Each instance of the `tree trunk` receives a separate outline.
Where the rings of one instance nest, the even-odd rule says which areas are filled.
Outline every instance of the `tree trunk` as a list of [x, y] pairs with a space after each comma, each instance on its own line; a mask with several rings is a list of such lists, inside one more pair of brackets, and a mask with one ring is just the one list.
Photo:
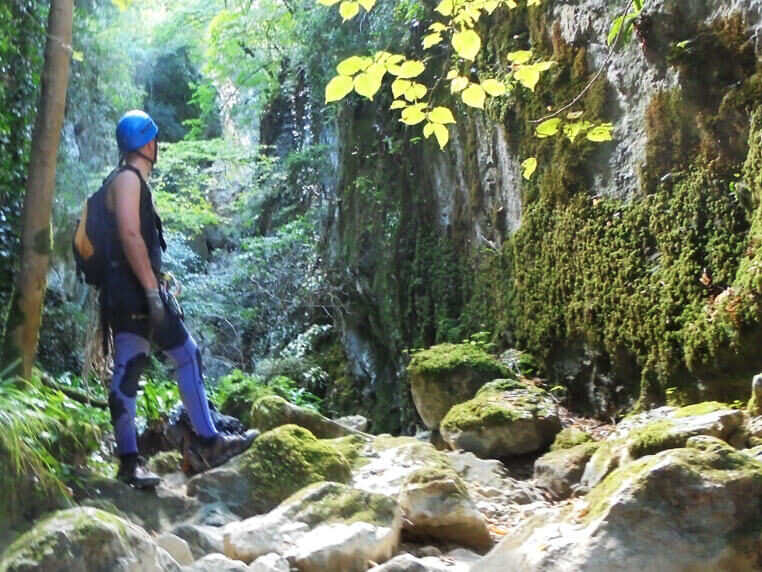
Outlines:
[[20, 265], [6, 325], [3, 360], [7, 364], [19, 359], [15, 372], [29, 378], [37, 348], [39, 329], [52, 241], [51, 218], [57, 155], [64, 114], [70, 57], [73, 20], [73, 0], [51, 0], [41, 90], [41, 98], [35, 123], [22, 217]]

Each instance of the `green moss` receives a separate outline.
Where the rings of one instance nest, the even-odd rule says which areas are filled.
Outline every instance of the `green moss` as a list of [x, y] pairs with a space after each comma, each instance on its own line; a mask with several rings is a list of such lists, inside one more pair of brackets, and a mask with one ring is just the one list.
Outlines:
[[587, 443], [592, 441], [592, 437], [584, 431], [575, 427], [566, 427], [559, 432], [555, 437], [554, 441], [550, 448], [550, 451], [556, 451], [570, 448], [579, 445]]
[[[386, 495], [376, 494], [358, 489], [340, 486], [322, 486], [316, 484], [294, 495], [290, 500], [294, 500], [299, 497], [309, 496], [310, 503], [305, 512], [300, 515], [300, 520], [311, 526], [319, 524], [328, 524], [332, 522], [341, 522], [348, 525], [357, 522], [364, 522], [387, 527], [394, 519], [398, 511], [398, 504], [395, 499]], [[319, 497], [315, 493], [319, 486], [322, 493]]]
[[362, 450], [367, 444], [367, 440], [359, 435], [348, 435], [348, 436], [324, 440], [336, 449], [349, 463], [354, 470], [368, 463], [367, 459], [361, 455]]
[[483, 373], [487, 376], [500, 377], [508, 374], [506, 368], [500, 364], [496, 360], [477, 345], [467, 343], [461, 344], [447, 344], [434, 345], [428, 349], [416, 352], [411, 359], [408, 369], [411, 375], [434, 376], [461, 368], [468, 368]]
[[165, 451], [157, 454], [150, 458], [148, 465], [150, 469], [160, 475], [170, 473], [179, 470], [183, 459], [182, 453], [178, 451]]
[[703, 415], [717, 411], [730, 409], [730, 405], [715, 401], [708, 401], [686, 406], [675, 411], [672, 415], [673, 417], [678, 418]]
[[456, 472], [452, 467], [438, 467], [425, 467], [418, 469], [406, 477], [406, 483], [413, 484], [420, 484], [433, 483], [439, 481], [447, 482], [452, 488], [449, 496], [457, 498], [466, 499], [470, 498], [466, 485]]
[[747, 406], [747, 410], [750, 416], [757, 416], [762, 415], [762, 403], [758, 402], [756, 394], [752, 393], [751, 397], [748, 402]]
[[294, 425], [284, 425], [260, 435], [251, 447], [242, 456], [244, 474], [250, 483], [254, 502], [264, 510], [269, 510], [298, 490], [311, 483], [325, 480], [345, 483], [351, 476], [351, 465], [330, 442], [317, 440], [307, 429]]
[[628, 437], [628, 449], [632, 457], [639, 458], [646, 455], [650, 455], [666, 449], [683, 446], [688, 437], [684, 434], [674, 432], [675, 424], [673, 420], [665, 419], [649, 423], [643, 427], [633, 430]]

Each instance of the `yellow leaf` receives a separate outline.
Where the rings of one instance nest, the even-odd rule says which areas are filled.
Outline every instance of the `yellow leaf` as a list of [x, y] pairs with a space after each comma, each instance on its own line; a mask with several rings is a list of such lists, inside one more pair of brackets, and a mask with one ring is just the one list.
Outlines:
[[586, 137], [589, 140], [593, 142], [600, 142], [612, 140], [613, 123], [604, 123], [590, 129], [591, 130], [587, 132]]
[[448, 71], [446, 78], [448, 80], [454, 79], [454, 78], [458, 77], [459, 73], [457, 70], [453, 68]]
[[418, 83], [412, 83], [409, 89], [405, 91], [404, 97], [409, 101], [415, 101], [420, 99], [424, 97], [427, 91], [427, 89], [425, 85]]
[[492, 14], [497, 7], [498, 7], [499, 3], [497, 0], [491, 0], [486, 2], [485, 2], [484, 6], [485, 12], [486, 10], [488, 14]]
[[524, 86], [533, 91], [540, 77], [540, 72], [529, 66], [518, 68], [514, 73], [514, 77]]
[[433, 127], [434, 134], [436, 137], [440, 147], [442, 150], [446, 145], [449, 139], [449, 133], [447, 127], [443, 125], [439, 124], [434, 124]]
[[434, 10], [447, 17], [451, 15], [453, 11], [453, 0], [442, 0], [439, 4]]
[[529, 180], [535, 171], [537, 167], [537, 159], [534, 157], [530, 157], [521, 163], [522, 170], [522, 174], [523, 178]]
[[340, 75], [335, 77], [326, 85], [325, 92], [325, 102], [328, 103], [340, 100], [352, 91], [353, 87], [353, 81], [351, 77]]
[[453, 79], [451, 83], [450, 88], [451, 93], [456, 93], [461, 91], [467, 87], [469, 83], [469, 78], [461, 76]]
[[317, 0], [317, 3], [326, 6], [332, 6], [342, 0]]
[[[396, 75], [401, 78], [411, 78], [416, 77], [422, 73], [426, 69], [423, 63], [419, 61], [415, 60], [408, 60], [401, 64], [399, 68], [399, 72]], [[389, 69], [390, 73], [395, 73], [390, 69]]]
[[503, 95], [506, 91], [505, 85], [501, 82], [495, 79], [488, 79], [480, 83], [482, 88], [488, 95], [493, 96], [498, 96]]
[[72, 52], [72, 59], [75, 61], [80, 62], [84, 61], [84, 53], [80, 51], [74, 50]]
[[391, 87], [394, 98], [398, 98], [402, 95], [409, 89], [412, 84], [411, 80], [407, 80], [399, 78], [393, 81]]
[[408, 125], [415, 125], [426, 119], [425, 118], [425, 113], [421, 109], [416, 106], [405, 107], [402, 112], [400, 121]]
[[376, 2], [376, 0], [358, 0], [359, 4], [367, 11], [369, 12], [374, 6]]
[[446, 26], [440, 22], [435, 22], [429, 26], [429, 30], [433, 32], [441, 32], [445, 30]]
[[556, 135], [558, 131], [561, 119], [556, 117], [544, 121], [539, 124], [536, 128], [536, 134], [538, 138], [544, 138]]
[[381, 81], [386, 73], [386, 66], [382, 64], [378, 63], [372, 63], [365, 71], [370, 74], [377, 76]]
[[474, 30], [468, 29], [464, 31], [455, 33], [452, 39], [452, 44], [458, 55], [464, 59], [470, 60], [474, 60], [480, 49], [481, 45], [481, 40], [478, 34]]
[[428, 122], [424, 125], [423, 132], [424, 138], [428, 139], [433, 133], [434, 129], [434, 125], [432, 123]]
[[357, 56], [352, 56], [340, 62], [337, 66], [337, 71], [340, 75], [351, 76], [359, 71], [363, 71], [367, 69], [371, 62], [370, 58]]
[[452, 112], [448, 107], [438, 106], [433, 109], [428, 114], [428, 118], [430, 122], [438, 124], [443, 124], [454, 123], [456, 122]]
[[121, 12], [125, 11], [131, 6], [132, 2], [132, 0], [112, 0], [112, 2]]
[[542, 62], [537, 62], [531, 65], [532, 69], [534, 69], [539, 72], [546, 71], [552, 67], [557, 63], [553, 61], [540, 61]]
[[432, 33], [424, 36], [422, 43], [424, 49], [428, 49], [433, 46], [438, 44], [442, 42], [442, 37], [440, 33]]
[[527, 6], [531, 7], [532, 6], [538, 6], [541, 4], [541, 0], [527, 0]]
[[584, 113], [584, 111], [578, 111], [574, 112], [570, 112], [567, 114], [567, 118], [571, 120], [579, 119]]
[[407, 107], [409, 105], [403, 100], [397, 99], [390, 105], [390, 110], [399, 109]]
[[508, 60], [515, 64], [523, 64], [530, 60], [533, 53], [529, 50], [521, 50], [508, 53], [507, 56]]
[[506, 5], [507, 5], [509, 9], [514, 9], [518, 7], [518, 5], [516, 1], [514, 0], [506, 0]]
[[358, 2], [353, 0], [343, 0], [340, 5], [339, 12], [345, 22], [346, 21], [352, 19], [359, 11], [360, 6]]
[[373, 95], [381, 88], [381, 78], [373, 74], [365, 72], [362, 72], [354, 77], [354, 88], [357, 93], [371, 100], [373, 99]]
[[485, 92], [478, 84], [472, 83], [462, 92], [461, 96], [464, 103], [470, 106], [482, 109], [484, 108]]

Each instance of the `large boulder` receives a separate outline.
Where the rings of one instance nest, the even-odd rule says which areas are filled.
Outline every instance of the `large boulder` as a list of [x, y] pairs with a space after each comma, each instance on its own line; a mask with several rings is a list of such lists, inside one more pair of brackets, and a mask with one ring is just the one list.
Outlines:
[[181, 570], [179, 565], [166, 550], [158, 546], [144, 530], [128, 521], [107, 512], [91, 507], [79, 507], [56, 512], [39, 522], [29, 531], [17, 539], [6, 551], [0, 561], [0, 570], [7, 572], [35, 571], [40, 572], [91, 570], [158, 572]]
[[570, 496], [573, 491], [573, 487], [579, 483], [586, 465], [599, 446], [598, 442], [587, 442], [568, 448], [561, 448], [547, 453], [535, 461], [534, 468], [534, 477], [537, 485], [546, 489], [557, 499], [562, 499]]
[[319, 438], [334, 438], [360, 432], [339, 422], [329, 419], [314, 411], [293, 404], [279, 396], [269, 395], [258, 399], [251, 407], [251, 424], [262, 431], [266, 431], [283, 425], [292, 424], [306, 428], [314, 435]]
[[384, 562], [395, 553], [399, 542], [402, 520], [398, 502], [391, 497], [359, 490], [334, 482], [324, 482], [311, 485], [291, 497], [271, 512], [236, 523], [230, 523], [223, 528], [225, 554], [231, 558], [251, 562], [264, 555], [275, 552], [287, 559], [291, 566], [303, 572], [322, 572], [328, 570], [347, 572], [367, 571], [369, 561]]
[[628, 417], [619, 424], [617, 428], [595, 452], [586, 466], [580, 484], [588, 490], [599, 483], [616, 468], [641, 457], [672, 448], [683, 447], [689, 438], [698, 435], [712, 436], [726, 441], [744, 425], [746, 417], [743, 411], [732, 409], [724, 404], [716, 402], [705, 402], [680, 408], [664, 407]]
[[493, 380], [481, 388], [473, 399], [452, 407], [443, 420], [440, 427], [441, 434], [450, 447], [470, 451], [482, 458], [498, 458], [519, 455], [540, 450], [550, 445], [561, 427], [555, 403], [548, 393], [541, 389], [512, 379]]
[[453, 405], [471, 399], [483, 384], [489, 381], [507, 375], [506, 368], [475, 344], [440, 344], [414, 354], [408, 367], [412, 397], [416, 408], [427, 428], [434, 430], [438, 429], [441, 421]]
[[406, 480], [399, 498], [400, 506], [405, 516], [404, 530], [409, 534], [415, 536], [441, 539], [474, 548], [480, 551], [487, 551], [493, 544], [484, 518], [475, 505], [465, 485], [454, 469], [447, 469], [426, 467], [410, 474]]
[[590, 492], [585, 503], [581, 501], [551, 515], [545, 522], [540, 517], [501, 542], [487, 557], [473, 567], [473, 572], [493, 572], [511, 570], [559, 572], [570, 570], [602, 571], [613, 570], [634, 570], [672, 572], [689, 570], [707, 572], [734, 570], [759, 570], [761, 549], [760, 520], [762, 513], [762, 463], [734, 449], [720, 439], [702, 436], [689, 439], [687, 448], [671, 449], [641, 458], [614, 471]]
[[324, 480], [340, 482], [347, 482], [351, 476], [351, 467], [340, 451], [327, 440], [318, 440], [308, 429], [295, 425], [283, 425], [261, 435], [246, 452], [229, 464], [196, 476], [189, 483], [187, 492], [206, 502], [220, 501], [241, 516], [246, 517], [269, 511], [285, 499], [308, 484]]

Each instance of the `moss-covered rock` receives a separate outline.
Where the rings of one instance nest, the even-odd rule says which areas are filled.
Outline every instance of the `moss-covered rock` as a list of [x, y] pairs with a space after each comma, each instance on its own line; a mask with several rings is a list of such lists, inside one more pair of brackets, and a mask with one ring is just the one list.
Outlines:
[[417, 411], [428, 428], [436, 430], [444, 416], [453, 405], [470, 399], [485, 382], [507, 375], [507, 369], [477, 345], [467, 344], [440, 344], [414, 354], [408, 367], [412, 395]]
[[341, 482], [347, 482], [351, 475], [351, 468], [348, 462], [336, 448], [328, 442], [319, 440], [307, 429], [294, 425], [283, 425], [261, 435], [247, 451], [241, 456], [242, 476], [248, 481], [253, 503], [259, 512], [266, 512], [292, 494], [309, 484], [323, 480]]
[[568, 447], [552, 450], [535, 461], [534, 470], [534, 477], [538, 485], [550, 491], [556, 499], [562, 499], [570, 496], [574, 488], [580, 481], [586, 465], [601, 444], [599, 442], [589, 441]]
[[576, 427], [571, 426], [563, 429], [557, 434], [550, 448], [550, 452], [574, 447], [592, 441], [592, 437], [584, 431]]
[[452, 407], [443, 420], [440, 428], [443, 438], [454, 449], [464, 449], [484, 458], [491, 457], [496, 458], [533, 452], [548, 446], [561, 429], [561, 425], [554, 400], [542, 389], [509, 379], [491, 381], [481, 388], [473, 399]]
[[3, 572], [77, 570], [115, 570], [122, 569], [156, 571], [179, 571], [180, 567], [165, 550], [157, 546], [144, 530], [117, 516], [91, 507], [79, 507], [57, 512], [36, 524], [35, 527], [16, 540], [3, 555], [0, 561], [0, 568]]
[[161, 475], [180, 470], [183, 458], [182, 452], [174, 451], [164, 451], [166, 452], [161, 452], [151, 457], [148, 462], [149, 469], [158, 474]]
[[250, 416], [252, 425], [262, 431], [266, 431], [283, 425], [290, 424], [298, 425], [305, 428], [318, 438], [333, 438], [351, 434], [356, 432], [311, 410], [294, 405], [283, 398], [274, 394], [259, 398], [252, 406]]

